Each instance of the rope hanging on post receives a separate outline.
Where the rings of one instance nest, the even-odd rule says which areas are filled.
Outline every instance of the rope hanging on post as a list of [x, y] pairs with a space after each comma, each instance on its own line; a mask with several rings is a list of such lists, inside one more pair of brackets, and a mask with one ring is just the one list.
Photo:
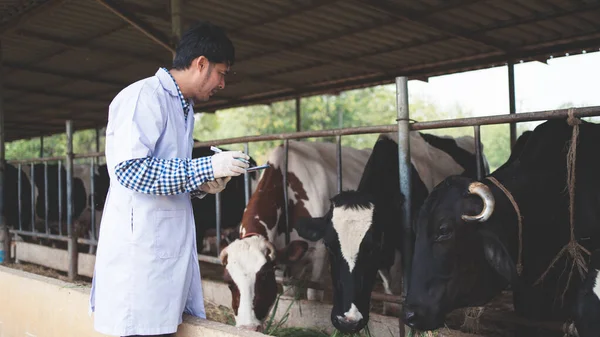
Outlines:
[[561, 258], [563, 254], [568, 253], [573, 260], [566, 286], [562, 294], [563, 300], [569, 285], [573, 274], [573, 270], [576, 265], [582, 280], [587, 270], [587, 266], [582, 253], [586, 253], [589, 257], [590, 252], [576, 241], [574, 229], [575, 223], [575, 200], [576, 160], [577, 144], [579, 133], [579, 127], [581, 120], [574, 116], [574, 109], [569, 109], [567, 124], [573, 127], [572, 135], [567, 157], [567, 183], [569, 195], [570, 229], [570, 240], [558, 253], [546, 270], [534, 284], [536, 285], [543, 281], [547, 274], [557, 261]]
[[523, 218], [521, 214], [520, 209], [516, 201], [510, 192], [493, 176], [490, 176], [485, 179], [487, 179], [494, 183], [497, 187], [503, 191], [513, 206], [515, 210], [517, 216], [518, 224], [518, 254], [516, 267], [518, 276], [520, 276], [523, 270], [522, 255], [523, 238], [522, 235], [522, 222]]

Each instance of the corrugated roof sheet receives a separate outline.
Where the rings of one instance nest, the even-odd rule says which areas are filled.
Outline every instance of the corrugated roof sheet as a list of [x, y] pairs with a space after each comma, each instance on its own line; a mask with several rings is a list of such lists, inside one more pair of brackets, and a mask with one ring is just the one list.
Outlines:
[[[184, 26], [198, 19], [209, 20], [226, 28], [236, 47], [236, 63], [224, 89], [210, 101], [195, 105], [199, 111], [208, 111], [393, 82], [396, 75], [422, 78], [503, 64], [509, 61], [542, 60], [549, 57], [595, 50], [600, 46], [600, 0], [572, 1], [560, 0], [287, 0], [247, 1], [243, 0], [206, 0], [202, 2], [184, 1], [182, 11]], [[151, 31], [162, 43], [173, 47], [169, 2], [160, 0], [0, 0], [0, 30], [2, 45], [6, 140], [10, 140], [64, 131], [64, 119], [73, 118], [77, 129], [105, 125], [109, 101], [126, 85], [153, 74], [161, 66], [169, 66], [172, 58], [171, 52], [106, 7], [113, 6]]]

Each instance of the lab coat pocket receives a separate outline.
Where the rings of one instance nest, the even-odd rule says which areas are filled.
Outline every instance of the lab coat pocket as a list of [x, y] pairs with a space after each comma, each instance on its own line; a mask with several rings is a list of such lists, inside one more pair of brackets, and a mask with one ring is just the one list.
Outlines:
[[164, 259], [181, 257], [182, 247], [185, 240], [185, 235], [186, 229], [184, 225], [185, 221], [185, 210], [182, 209], [178, 210], [155, 210], [155, 248], [158, 257]]

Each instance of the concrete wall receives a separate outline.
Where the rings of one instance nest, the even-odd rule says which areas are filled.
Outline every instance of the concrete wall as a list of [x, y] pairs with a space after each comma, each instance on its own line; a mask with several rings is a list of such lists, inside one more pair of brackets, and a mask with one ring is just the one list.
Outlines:
[[[0, 266], [0, 337], [39, 337], [88, 337], [105, 336], [93, 331], [93, 317], [88, 316], [88, 302], [90, 290], [88, 286], [79, 286], [61, 281]], [[266, 336], [255, 332], [242, 331], [232, 326], [186, 316], [176, 336], [197, 337], [232, 337], [236, 336], [251, 337]]]

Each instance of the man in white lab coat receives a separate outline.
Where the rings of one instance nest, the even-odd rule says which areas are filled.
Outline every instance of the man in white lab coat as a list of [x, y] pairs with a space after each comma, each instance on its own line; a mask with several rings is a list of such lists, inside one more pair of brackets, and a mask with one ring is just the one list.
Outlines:
[[208, 23], [201, 23], [186, 32], [177, 47], [172, 69], [160, 68], [155, 75], [132, 84], [121, 91], [110, 104], [106, 136], [106, 160], [111, 182], [102, 219], [92, 288], [90, 298], [90, 310], [95, 313], [94, 322], [95, 329], [102, 334], [120, 336], [143, 335], [170, 335], [175, 333], [185, 313], [205, 319], [205, 313], [195, 238], [195, 228], [191, 198], [222, 191], [231, 177], [243, 174], [249, 157], [240, 151], [221, 152], [212, 156], [192, 159], [194, 115], [193, 106], [195, 101], [207, 101], [216, 91], [225, 88], [225, 77], [234, 61], [234, 46], [220, 28]]

